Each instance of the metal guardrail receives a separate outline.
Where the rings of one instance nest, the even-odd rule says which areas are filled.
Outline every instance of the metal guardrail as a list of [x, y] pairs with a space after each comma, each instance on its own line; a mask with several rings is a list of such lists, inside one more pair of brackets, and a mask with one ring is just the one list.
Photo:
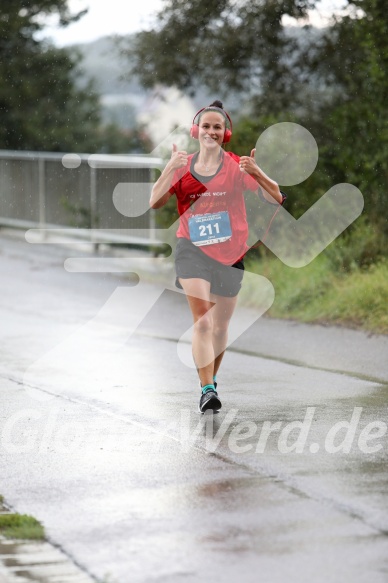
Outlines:
[[[125, 242], [129, 244], [156, 245], [162, 243], [155, 239], [155, 212], [147, 206], [152, 185], [156, 178], [156, 170], [161, 168], [163, 161], [159, 158], [143, 155], [102, 155], [72, 154], [0, 150], [0, 226], [47, 229], [71, 227], [74, 235], [74, 229], [79, 229], [80, 234], [85, 233], [85, 229], [93, 229], [94, 242], [102, 242], [106, 238], [114, 242]], [[95, 234], [101, 231], [101, 241], [95, 240]], [[119, 196], [120, 205], [115, 202], [115, 195]], [[136, 230], [136, 234], [131, 235], [131, 230]]]

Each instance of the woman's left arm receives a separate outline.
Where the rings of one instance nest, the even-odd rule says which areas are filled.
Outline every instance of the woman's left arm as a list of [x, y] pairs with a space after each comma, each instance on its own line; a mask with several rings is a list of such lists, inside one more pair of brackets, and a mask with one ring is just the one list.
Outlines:
[[240, 169], [251, 175], [258, 183], [261, 186], [264, 198], [273, 203], [275, 201], [282, 205], [283, 198], [278, 185], [275, 181], [268, 177], [257, 164], [255, 160], [255, 149], [253, 149], [250, 156], [241, 156], [239, 161]]

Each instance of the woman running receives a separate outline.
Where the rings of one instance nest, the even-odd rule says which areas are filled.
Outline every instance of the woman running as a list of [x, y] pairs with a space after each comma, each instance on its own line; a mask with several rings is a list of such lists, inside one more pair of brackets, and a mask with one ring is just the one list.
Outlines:
[[220, 101], [215, 101], [195, 114], [191, 129], [191, 136], [199, 141], [199, 151], [189, 155], [173, 146], [172, 156], [151, 191], [150, 206], [155, 209], [162, 207], [175, 193], [180, 219], [175, 259], [176, 275], [176, 285], [184, 290], [192, 313], [194, 325], [193, 331], [192, 350], [200, 381], [201, 389], [199, 411], [203, 413], [208, 409], [218, 411], [221, 407], [216, 378], [227, 344], [229, 322], [235, 309], [244, 271], [244, 256], [247, 252], [248, 226], [243, 191], [248, 190], [260, 192], [268, 201], [280, 205], [286, 197], [280, 191], [278, 185], [263, 172], [256, 163], [253, 149], [250, 156], [240, 156], [223, 150], [222, 145], [231, 139], [233, 122]]

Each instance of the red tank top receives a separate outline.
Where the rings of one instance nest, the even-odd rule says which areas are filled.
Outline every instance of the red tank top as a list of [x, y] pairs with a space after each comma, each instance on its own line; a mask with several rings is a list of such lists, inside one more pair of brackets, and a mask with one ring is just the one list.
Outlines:
[[[176, 195], [178, 211], [180, 216], [180, 224], [176, 236], [196, 241], [193, 229], [200, 229], [206, 238], [212, 229], [225, 229], [230, 237], [222, 242], [200, 244], [200, 248], [205, 254], [226, 265], [231, 265], [243, 257], [249, 248], [247, 244], [248, 234], [248, 227], [245, 204], [243, 193], [245, 190], [258, 191], [259, 186], [255, 179], [248, 174], [240, 171], [239, 162], [240, 157], [230, 152], [222, 152], [223, 159], [219, 170], [210, 180], [203, 183], [191, 173], [192, 158], [198, 154], [189, 155], [187, 165], [174, 173], [172, 184], [169, 192]], [[223, 217], [223, 223], [217, 223], [217, 216]], [[225, 222], [229, 221], [229, 225], [225, 227]]]

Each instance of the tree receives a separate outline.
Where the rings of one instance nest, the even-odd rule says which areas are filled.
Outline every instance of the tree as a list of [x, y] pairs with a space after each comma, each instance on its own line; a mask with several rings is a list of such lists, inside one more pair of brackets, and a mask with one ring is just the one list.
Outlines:
[[388, 84], [385, 77], [388, 66], [388, 14], [385, 0], [347, 0], [345, 15], [334, 17], [332, 24], [321, 32], [305, 25], [293, 30], [283, 27], [283, 18], [286, 14], [300, 21], [315, 4], [315, 0], [191, 0], [165, 0], [154, 30], [140, 32], [128, 54], [134, 61], [133, 70], [147, 88], [156, 83], [173, 84], [192, 93], [200, 86], [205, 85], [223, 99], [227, 98], [231, 90], [238, 90], [243, 104], [249, 104], [249, 116], [242, 115], [234, 127], [234, 145], [246, 153], [263, 129], [279, 121], [295, 121], [310, 130], [318, 142], [321, 159], [313, 177], [301, 185], [291, 188], [287, 207], [295, 209], [297, 215], [305, 210], [334, 183], [351, 182], [362, 190], [365, 200], [365, 212], [372, 226], [388, 236], [388, 199], [386, 195], [388, 178], [388, 160], [386, 156], [388, 136]]
[[151, 87], [158, 83], [173, 84], [192, 93], [202, 84], [224, 97], [230, 89], [244, 91], [248, 95], [254, 95], [261, 91], [265, 82], [267, 88], [273, 87], [273, 95], [284, 96], [284, 91], [279, 89], [282, 85], [282, 70], [289, 67], [289, 59], [296, 47], [296, 41], [284, 33], [282, 21], [284, 15], [300, 18], [306, 15], [306, 11], [315, 4], [315, 0], [241, 0], [237, 2], [230, 0], [165, 0], [163, 9], [158, 15], [158, 21], [154, 30], [140, 32], [136, 37], [133, 46], [128, 47], [128, 55], [134, 63], [132, 71], [137, 74], [145, 87]]
[[388, 179], [388, 162], [386, 154], [388, 147], [388, 86], [386, 75], [388, 68], [388, 16], [385, 2], [381, 0], [351, 0], [348, 15], [336, 21], [326, 36], [322, 49], [327, 59], [312, 62], [320, 76], [335, 88], [333, 99], [326, 109], [327, 121], [331, 131], [330, 139], [327, 143], [332, 145], [331, 159], [334, 166], [342, 171], [348, 180], [358, 185], [364, 194], [366, 212], [376, 226], [388, 236], [388, 199], [386, 195]]
[[99, 99], [90, 83], [82, 90], [76, 89], [75, 76], [79, 73], [76, 54], [71, 55], [65, 49], [57, 49], [45, 42], [37, 40], [37, 35], [43, 28], [43, 16], [56, 15], [60, 24], [65, 26], [81, 17], [85, 11], [74, 15], [70, 14], [66, 0], [40, 0], [17, 2], [10, 0], [2, 0], [0, 7], [0, 148], [11, 149], [27, 149], [61, 151], [92, 151], [96, 149], [97, 130], [100, 123]]

